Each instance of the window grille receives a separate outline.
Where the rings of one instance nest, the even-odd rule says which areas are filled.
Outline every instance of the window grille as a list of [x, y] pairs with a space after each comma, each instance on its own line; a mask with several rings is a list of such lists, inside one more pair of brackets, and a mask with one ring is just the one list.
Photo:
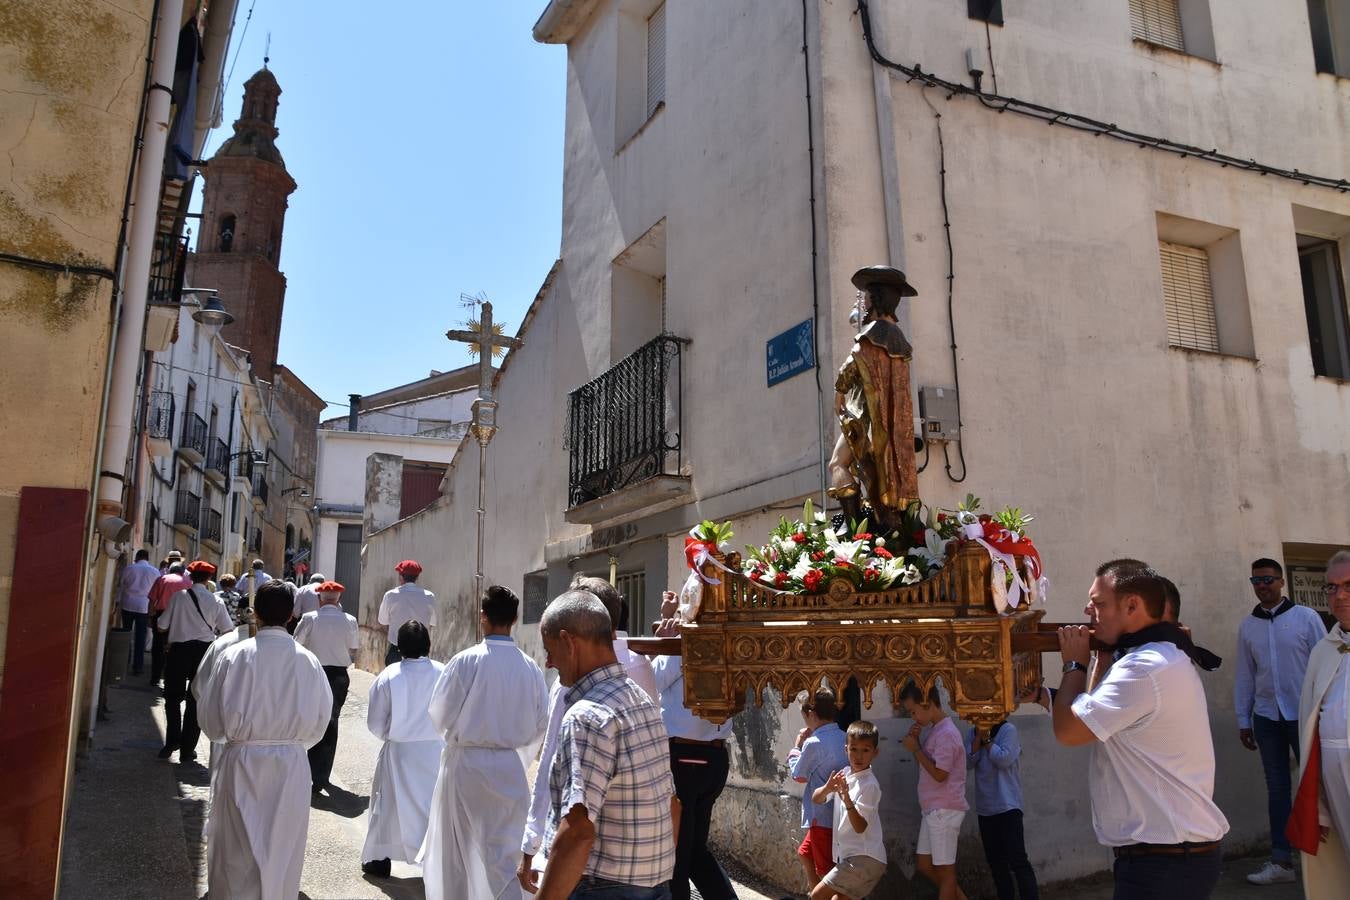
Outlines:
[[1184, 52], [1185, 48], [1181, 19], [1179, 0], [1130, 0], [1130, 17], [1133, 35], [1135, 38]]
[[651, 116], [665, 99], [666, 75], [666, 7], [663, 2], [647, 20], [647, 117]]
[[627, 601], [628, 613], [627, 630], [629, 634], [638, 635], [645, 634], [647, 630], [644, 618], [645, 598], [645, 572], [633, 572], [631, 573], [617, 573], [615, 580], [615, 587], [623, 598]]
[[1169, 345], [1215, 352], [1220, 350], [1208, 255], [1203, 250], [1159, 241], [1162, 279]]
[[541, 620], [544, 610], [548, 603], [548, 579], [546, 571], [524, 575], [524, 595], [522, 599], [522, 624], [536, 624]]

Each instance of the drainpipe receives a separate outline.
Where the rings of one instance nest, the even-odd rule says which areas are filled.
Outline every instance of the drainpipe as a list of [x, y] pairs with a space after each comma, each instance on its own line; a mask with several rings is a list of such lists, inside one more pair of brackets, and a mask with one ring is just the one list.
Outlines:
[[102, 447], [102, 463], [98, 480], [96, 521], [121, 513], [134, 404], [136, 399], [135, 384], [140, 365], [148, 295], [150, 269], [159, 210], [163, 166], [170, 122], [170, 104], [177, 46], [174, 36], [182, 19], [183, 0], [163, 0], [159, 11], [143, 147], [140, 160], [129, 238], [122, 307], [114, 348], [114, 360]]
[[361, 394], [349, 394], [348, 432], [355, 432], [359, 431], [359, 416], [362, 398]]

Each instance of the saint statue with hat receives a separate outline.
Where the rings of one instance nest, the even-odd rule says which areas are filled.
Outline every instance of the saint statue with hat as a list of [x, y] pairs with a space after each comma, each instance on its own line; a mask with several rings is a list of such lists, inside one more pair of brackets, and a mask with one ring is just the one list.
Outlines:
[[897, 528], [907, 507], [918, 498], [909, 367], [912, 349], [896, 319], [900, 299], [918, 295], [901, 271], [889, 266], [869, 266], [858, 270], [851, 279], [859, 291], [858, 330], [853, 348], [840, 369], [836, 382], [836, 411], [842, 429], [829, 464], [831, 485], [828, 494], [838, 499], [846, 517], [853, 523], [864, 518], [863, 495], [871, 506], [870, 519], [881, 531]]

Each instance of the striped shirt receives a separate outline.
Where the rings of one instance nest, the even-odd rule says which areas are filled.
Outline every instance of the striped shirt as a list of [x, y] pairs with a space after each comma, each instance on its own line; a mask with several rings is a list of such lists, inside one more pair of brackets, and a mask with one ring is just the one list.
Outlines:
[[560, 819], [575, 806], [583, 806], [595, 828], [595, 840], [583, 874], [627, 885], [654, 887], [670, 880], [676, 859], [670, 807], [674, 789], [670, 768], [668, 736], [658, 707], [626, 675], [624, 668], [616, 663], [599, 667], [580, 679], [563, 698], [570, 704], [560, 727], [557, 746], [549, 776], [551, 807], [544, 844], [551, 846]]

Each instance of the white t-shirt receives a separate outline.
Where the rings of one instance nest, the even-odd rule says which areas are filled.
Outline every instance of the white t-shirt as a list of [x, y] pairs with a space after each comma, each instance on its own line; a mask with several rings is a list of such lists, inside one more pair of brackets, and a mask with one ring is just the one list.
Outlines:
[[845, 777], [850, 799], [867, 824], [865, 831], [859, 833], [854, 829], [847, 810], [842, 802], [835, 802], [834, 807], [833, 838], [833, 858], [835, 862], [855, 856], [868, 856], [884, 864], [887, 860], [879, 814], [881, 788], [871, 768], [859, 772], [849, 772]]
[[359, 648], [359, 632], [357, 620], [338, 606], [329, 605], [305, 614], [297, 624], [294, 639], [316, 656], [322, 665], [346, 667], [351, 665], [350, 650]]
[[1133, 649], [1112, 665], [1096, 690], [1077, 696], [1071, 709], [1100, 742], [1092, 747], [1090, 789], [1095, 833], [1100, 844], [1113, 847], [1139, 843], [1169, 844], [1220, 840], [1230, 826], [1212, 799], [1215, 771], [1214, 753], [1204, 689], [1189, 657], [1171, 642], [1152, 642]]
[[224, 603], [206, 588], [205, 584], [196, 584], [172, 595], [164, 613], [159, 617], [158, 628], [167, 633], [167, 643], [172, 644], [191, 641], [213, 642], [218, 636], [234, 629], [234, 623]]
[[406, 582], [384, 594], [378, 613], [378, 623], [388, 626], [388, 639], [390, 644], [397, 645], [398, 631], [401, 626], [411, 620], [416, 619], [430, 628], [436, 625], [435, 597], [433, 593], [420, 587], [415, 582]]

